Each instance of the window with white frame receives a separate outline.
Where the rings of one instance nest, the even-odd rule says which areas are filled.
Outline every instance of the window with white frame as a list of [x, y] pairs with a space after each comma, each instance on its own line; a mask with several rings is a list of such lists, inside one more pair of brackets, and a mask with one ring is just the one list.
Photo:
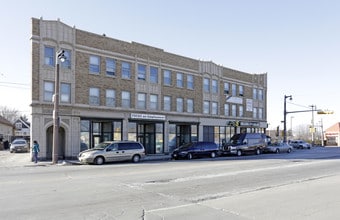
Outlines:
[[263, 110], [264, 109], [260, 108], [258, 110], [258, 117], [259, 119], [263, 119]]
[[212, 93], [216, 94], [217, 92], [218, 94], [218, 81], [213, 79], [212, 82]]
[[264, 100], [263, 94], [263, 90], [262, 89], [258, 89], [258, 99], [262, 101]]
[[99, 88], [90, 88], [89, 93], [89, 104], [92, 105], [99, 105], [100, 103], [100, 92]]
[[109, 76], [114, 76], [116, 71], [116, 64], [115, 60], [110, 58], [106, 58], [106, 74]]
[[244, 96], [244, 87], [241, 85], [239, 85], [239, 96]]
[[44, 101], [48, 102], [52, 102], [53, 101], [54, 89], [54, 84], [53, 82], [49, 82], [45, 81], [44, 84]]
[[243, 117], [244, 115], [244, 109], [242, 105], [239, 105], [239, 117]]
[[99, 74], [100, 72], [100, 58], [99, 56], [91, 55], [90, 56], [89, 69], [90, 73], [95, 73]]
[[137, 108], [140, 109], [146, 109], [146, 94], [144, 93], [138, 93], [137, 96]]
[[224, 104], [224, 114], [225, 116], [229, 116], [230, 112], [229, 114], [229, 104]]
[[184, 102], [183, 104], [183, 98], [177, 98], [176, 101], [176, 111], [179, 112], [183, 112], [183, 106]]
[[177, 73], [176, 76], [176, 86], [180, 88], [183, 88], [183, 73]]
[[211, 110], [211, 114], [216, 115], [218, 114], [218, 103], [216, 102], [212, 102]]
[[131, 64], [127, 62], [122, 62], [122, 78], [127, 79], [131, 79]]
[[258, 97], [257, 96], [257, 89], [255, 88], [253, 88], [253, 98], [255, 101]]
[[210, 102], [208, 101], [204, 101], [203, 104], [203, 113], [206, 114], [210, 114]]
[[70, 103], [71, 101], [71, 84], [67, 83], [61, 83], [60, 86], [60, 102], [65, 103]]
[[153, 110], [158, 110], [158, 95], [154, 94], [151, 94], [150, 97], [150, 109]]
[[224, 85], [224, 94], [229, 94], [229, 83], [225, 82]]
[[235, 117], [237, 116], [237, 106], [236, 105], [232, 105], [231, 114], [234, 118]]
[[171, 97], [169, 96], [164, 96], [164, 105], [163, 110], [166, 111], [171, 111]]
[[115, 107], [116, 104], [114, 103], [116, 103], [115, 90], [111, 89], [107, 89], [106, 92], [106, 106], [113, 107]]
[[192, 99], [187, 99], [187, 112], [192, 113], [194, 112], [194, 100]]
[[204, 92], [209, 93], [210, 91], [210, 79], [206, 78], [204, 78], [203, 81], [203, 88]]
[[156, 67], [150, 66], [150, 82], [153, 83], [157, 84], [158, 82], [158, 68]]
[[55, 48], [53, 48], [55, 47], [45, 46], [44, 51], [44, 63], [45, 65], [54, 66], [55, 64]]
[[257, 108], [253, 108], [253, 117], [255, 120], [258, 116], [257, 113], [258, 115], [257, 111]]
[[187, 75], [187, 89], [194, 89], [194, 79], [193, 75]]
[[146, 65], [140, 64], [138, 64], [138, 73], [137, 77], [138, 75], [138, 80], [146, 80]]
[[122, 107], [125, 108], [130, 108], [131, 104], [131, 96], [129, 91], [122, 91]]
[[237, 89], [236, 84], [232, 84], [232, 96], [237, 96]]
[[171, 80], [172, 82], [171, 75], [171, 71], [169, 70], [163, 70], [163, 81], [164, 85], [171, 85]]
[[64, 62], [61, 62], [61, 67], [68, 69], [71, 69], [71, 51], [66, 49], [64, 49], [64, 54], [65, 58]]

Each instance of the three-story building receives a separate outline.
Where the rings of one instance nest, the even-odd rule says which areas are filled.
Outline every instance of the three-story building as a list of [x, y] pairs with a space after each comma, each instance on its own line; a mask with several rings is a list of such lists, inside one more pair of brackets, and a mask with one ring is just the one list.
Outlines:
[[58, 20], [54, 21], [32, 18], [32, 110], [31, 139], [40, 141], [42, 158], [52, 159], [53, 115], [53, 97], [55, 90], [56, 55], [59, 50], [64, 50], [66, 61], [60, 64], [59, 83], [60, 87], [59, 96], [60, 100], [59, 109], [60, 118], [59, 141], [59, 158], [75, 158], [81, 150], [94, 147], [97, 143], [108, 140], [133, 140], [141, 142], [145, 146], [147, 154], [165, 154], [171, 152], [174, 147], [183, 143], [200, 140], [215, 142], [220, 145], [236, 132], [264, 132], [267, 126], [266, 118], [267, 110], [267, 74], [251, 74], [231, 69], [209, 62], [202, 61], [170, 53], [158, 48], [134, 42], [127, 42], [92, 33], [69, 26]]

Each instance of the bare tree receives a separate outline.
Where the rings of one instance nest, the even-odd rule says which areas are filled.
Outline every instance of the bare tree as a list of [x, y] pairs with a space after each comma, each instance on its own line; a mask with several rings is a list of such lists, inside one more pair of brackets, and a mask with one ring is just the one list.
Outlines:
[[294, 133], [295, 139], [299, 139], [303, 140], [308, 141], [311, 139], [310, 129], [310, 125], [302, 124], [300, 125], [295, 129]]
[[19, 118], [23, 119], [23, 120], [27, 121], [27, 116], [25, 115], [20, 115], [19, 111], [13, 108], [13, 109], [10, 108], [6, 106], [0, 106], [0, 116], [1, 116], [9, 121], [13, 123]]

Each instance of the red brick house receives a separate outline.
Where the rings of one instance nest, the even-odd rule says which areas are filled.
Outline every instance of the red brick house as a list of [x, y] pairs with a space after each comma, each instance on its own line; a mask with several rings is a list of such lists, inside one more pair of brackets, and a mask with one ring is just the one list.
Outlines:
[[326, 129], [325, 133], [325, 137], [327, 142], [325, 143], [329, 146], [340, 146], [339, 144], [340, 128], [340, 122], [339, 122], [335, 124], [327, 129]]

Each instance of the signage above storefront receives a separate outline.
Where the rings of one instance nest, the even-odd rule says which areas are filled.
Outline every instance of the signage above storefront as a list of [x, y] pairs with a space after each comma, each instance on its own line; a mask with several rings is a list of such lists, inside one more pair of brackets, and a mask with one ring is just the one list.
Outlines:
[[151, 120], [160, 120], [164, 121], [166, 120], [166, 116], [164, 115], [159, 115], [147, 114], [131, 113], [131, 119], [136, 119]]

